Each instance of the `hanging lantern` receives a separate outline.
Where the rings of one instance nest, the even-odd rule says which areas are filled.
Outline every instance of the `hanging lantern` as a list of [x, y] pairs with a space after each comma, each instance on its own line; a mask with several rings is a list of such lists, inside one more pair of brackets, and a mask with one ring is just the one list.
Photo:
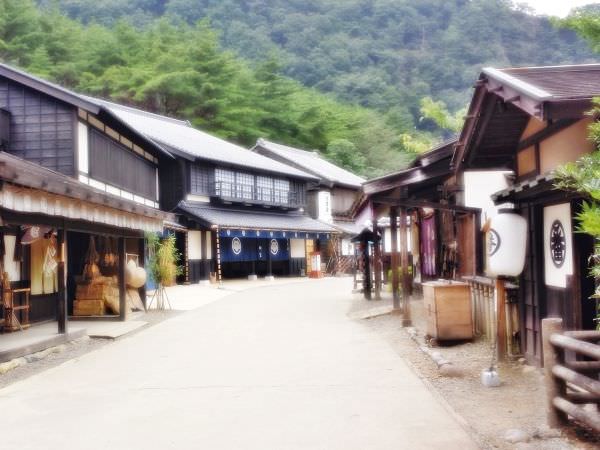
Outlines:
[[491, 218], [488, 231], [488, 274], [494, 276], [518, 276], [523, 270], [525, 262], [526, 247], [527, 241], [527, 221], [521, 216], [512, 212], [500, 212], [499, 214]]

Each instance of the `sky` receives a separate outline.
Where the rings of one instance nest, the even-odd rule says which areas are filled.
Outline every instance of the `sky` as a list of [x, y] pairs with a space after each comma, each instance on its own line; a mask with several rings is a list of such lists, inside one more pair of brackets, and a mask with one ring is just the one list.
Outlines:
[[525, 3], [532, 7], [538, 14], [542, 14], [563, 17], [567, 15], [571, 8], [585, 5], [593, 3], [600, 3], [600, 0], [518, 0], [514, 3]]

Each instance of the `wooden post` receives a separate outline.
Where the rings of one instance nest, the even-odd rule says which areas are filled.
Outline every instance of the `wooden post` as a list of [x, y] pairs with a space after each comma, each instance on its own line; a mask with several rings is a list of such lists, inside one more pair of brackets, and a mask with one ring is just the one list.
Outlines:
[[553, 375], [552, 370], [555, 365], [563, 363], [563, 354], [562, 350], [556, 349], [550, 342], [551, 335], [562, 332], [562, 318], [547, 318], [542, 320], [542, 345], [544, 369], [544, 376], [546, 388], [547, 422], [550, 427], [554, 428], [559, 427], [567, 423], [567, 417], [565, 413], [554, 407], [554, 398], [559, 397], [563, 397], [566, 393], [566, 387], [564, 382]]
[[399, 267], [398, 242], [397, 237], [397, 217], [398, 215], [396, 207], [390, 207], [390, 227], [391, 241], [390, 239], [391, 247], [391, 259], [392, 281], [393, 304], [393, 308], [396, 312], [400, 310], [399, 283], [399, 275], [398, 271]]
[[506, 298], [505, 281], [500, 278], [496, 278], [495, 283], [496, 307], [496, 318], [497, 324], [496, 328], [497, 350], [498, 359], [501, 360], [506, 358], [507, 351], [506, 314]]
[[365, 299], [371, 300], [371, 287], [372, 289], [371, 274], [370, 262], [369, 251], [369, 243], [367, 239], [366, 239], [361, 243], [362, 247], [363, 267], [363, 294]]
[[61, 334], [66, 334], [68, 331], [67, 316], [67, 298], [66, 277], [67, 277], [65, 260], [66, 262], [66, 250], [64, 247], [66, 244], [66, 229], [64, 228], [57, 231], [57, 243], [58, 261], [57, 274], [58, 288], [57, 311], [58, 333]]
[[118, 240], [119, 268], [118, 278], [119, 294], [119, 315], [121, 321], [125, 321], [127, 317], [126, 308], [127, 310], [126, 291], [125, 277], [126, 267], [126, 254], [125, 237], [119, 237]]
[[403, 316], [402, 325], [407, 327], [412, 325], [410, 305], [410, 278], [408, 265], [409, 265], [408, 251], [407, 226], [407, 212], [405, 207], [401, 207], [399, 212], [400, 230], [401, 257], [402, 277], [402, 304]]
[[374, 214], [372, 219], [373, 223], [373, 231], [374, 237], [373, 250], [373, 268], [374, 272], [375, 292], [375, 300], [381, 300], [381, 294], [382, 280], [381, 273], [382, 269], [381, 264], [382, 263], [381, 256], [381, 241], [377, 242], [377, 237], [379, 233], [379, 230], [377, 222], [377, 219]]
[[187, 230], [183, 232], [184, 236], [185, 251], [185, 255], [183, 255], [184, 259], [184, 284], [186, 285], [190, 284], [189, 277], [189, 237], [188, 232]]
[[[146, 240], [143, 236], [139, 241], [139, 259], [142, 267], [144, 267], [147, 271], [149, 269], [145, 267], [146, 264]], [[146, 312], [147, 310], [147, 292], [146, 283], [139, 289], [139, 290], [143, 305]]]

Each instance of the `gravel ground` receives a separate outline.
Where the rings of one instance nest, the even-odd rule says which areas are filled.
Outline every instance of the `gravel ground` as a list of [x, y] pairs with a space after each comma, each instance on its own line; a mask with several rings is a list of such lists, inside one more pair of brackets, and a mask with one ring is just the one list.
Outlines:
[[[18, 367], [0, 375], [0, 389], [5, 387], [15, 382], [23, 380], [48, 369], [59, 365], [65, 362], [79, 357], [85, 354], [98, 349], [106, 345], [110, 345], [117, 340], [113, 339], [92, 339], [85, 337], [54, 348], [57, 350], [50, 353], [42, 359]], [[119, 339], [130, 336], [158, 323], [182, 313], [182, 311], [177, 311], [169, 310], [163, 311], [151, 310], [138, 319], [145, 321], [149, 324], [123, 336]]]
[[[414, 330], [401, 328], [398, 316], [387, 314], [360, 320], [367, 328], [387, 340], [397, 353], [410, 364], [422, 379], [429, 383], [466, 422], [484, 448], [501, 449], [597, 449], [600, 441], [598, 436], [594, 436], [577, 427], [566, 430], [561, 437], [554, 437], [545, 429], [545, 396], [542, 370], [515, 362], [502, 363], [497, 367], [502, 384], [496, 388], [485, 388], [480, 381], [481, 371], [491, 365], [492, 345], [484, 340], [451, 345], [441, 345], [431, 349], [452, 363], [462, 376], [454, 377], [442, 376], [436, 363], [421, 348], [426, 346], [423, 336], [425, 327], [425, 315], [421, 300], [413, 300], [411, 304]], [[355, 295], [349, 310], [349, 316], [368, 315], [369, 310], [382, 311], [384, 306], [392, 304], [388, 294], [383, 300], [367, 302], [359, 295]], [[516, 429], [522, 430], [529, 438], [527, 442], [511, 443], [506, 440], [506, 432]]]

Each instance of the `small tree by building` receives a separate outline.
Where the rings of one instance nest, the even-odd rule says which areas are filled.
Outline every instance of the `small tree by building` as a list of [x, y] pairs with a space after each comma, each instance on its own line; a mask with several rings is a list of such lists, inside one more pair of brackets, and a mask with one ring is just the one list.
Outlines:
[[182, 273], [182, 267], [178, 265], [181, 256], [177, 250], [175, 235], [169, 233], [166, 237], [160, 238], [156, 233], [148, 233], [146, 236], [146, 242], [148, 254], [148, 272], [157, 285], [151, 303], [156, 299], [157, 309], [162, 310], [168, 305], [170, 306], [169, 300], [166, 293], [165, 287], [174, 284], [177, 276]]

